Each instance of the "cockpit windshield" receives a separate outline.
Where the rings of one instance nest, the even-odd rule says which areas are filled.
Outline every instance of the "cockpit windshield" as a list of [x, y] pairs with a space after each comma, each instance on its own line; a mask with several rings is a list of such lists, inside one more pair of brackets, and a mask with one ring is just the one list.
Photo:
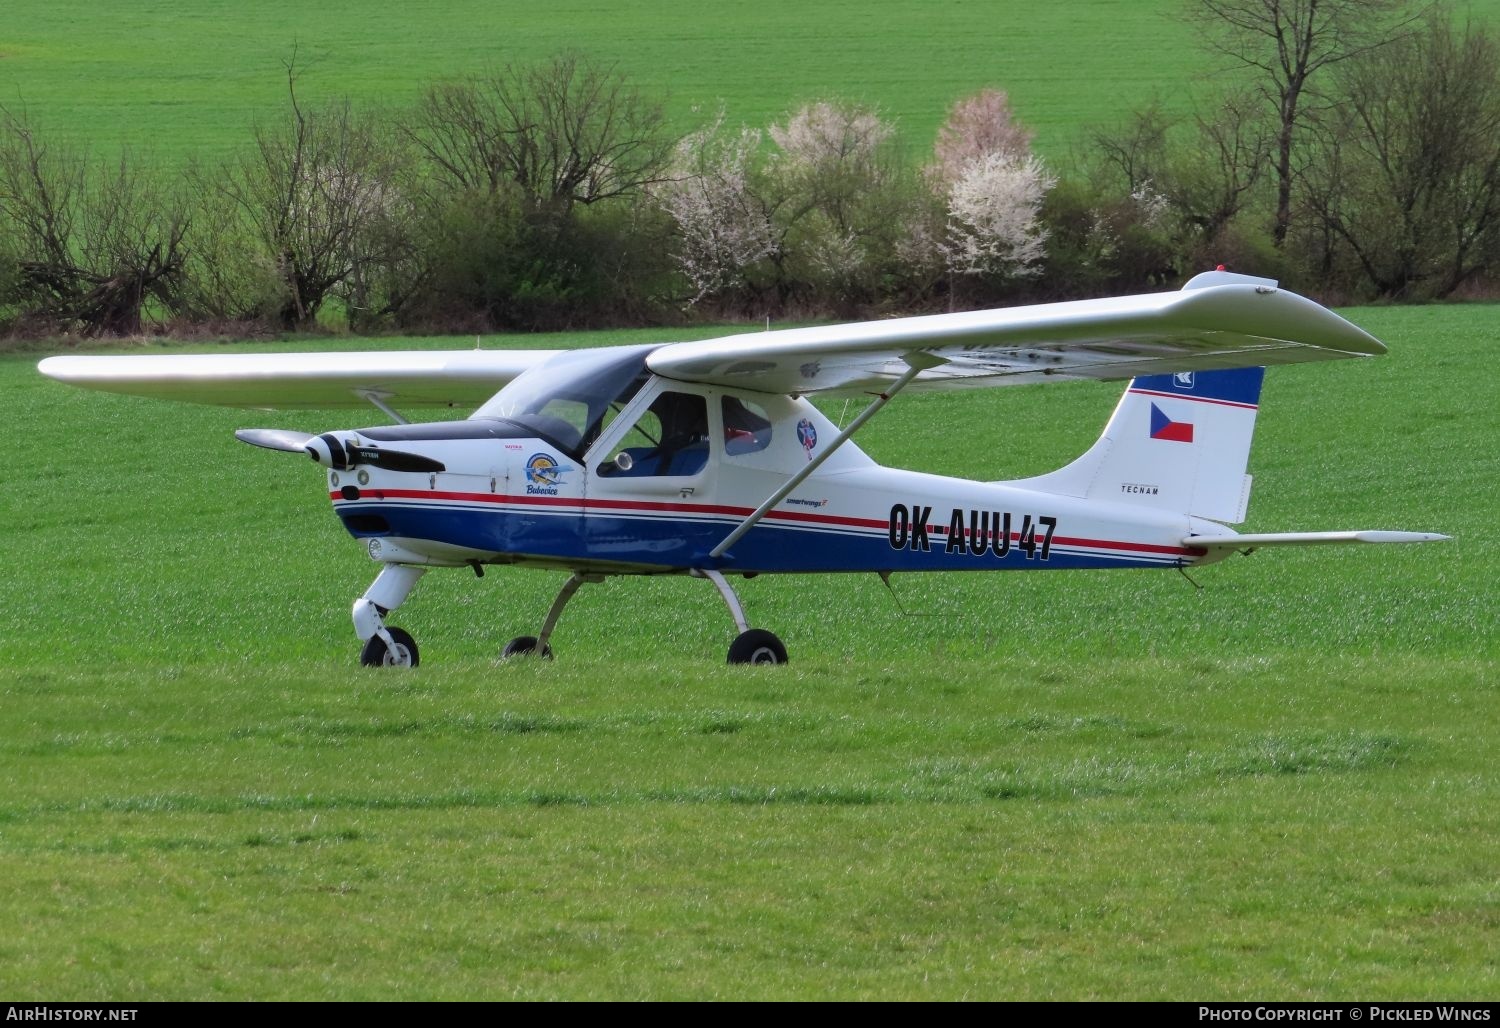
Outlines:
[[568, 351], [560, 353], [517, 377], [473, 414], [470, 418], [505, 421], [523, 427], [578, 459], [596, 438], [611, 408], [617, 408], [629, 402], [646, 378], [645, 360], [654, 345]]

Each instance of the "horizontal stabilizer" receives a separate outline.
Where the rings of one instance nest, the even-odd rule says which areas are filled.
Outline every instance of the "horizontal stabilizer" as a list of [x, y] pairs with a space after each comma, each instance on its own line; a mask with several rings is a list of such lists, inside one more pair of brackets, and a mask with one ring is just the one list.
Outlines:
[[1289, 545], [1318, 545], [1352, 543], [1414, 543], [1446, 541], [1452, 538], [1443, 534], [1395, 531], [1345, 531], [1337, 532], [1279, 533], [1226, 535], [1197, 535], [1185, 537], [1181, 544], [1191, 548], [1223, 553], [1234, 551], [1246, 551], [1266, 546]]

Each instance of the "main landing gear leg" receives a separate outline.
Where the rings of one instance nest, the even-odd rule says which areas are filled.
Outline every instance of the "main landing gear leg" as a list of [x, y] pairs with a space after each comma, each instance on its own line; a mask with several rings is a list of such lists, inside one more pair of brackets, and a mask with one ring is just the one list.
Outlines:
[[553, 655], [548, 642], [564, 609], [582, 584], [603, 582], [603, 575], [574, 572], [564, 585], [550, 608], [538, 637], [522, 636], [508, 642], [502, 652], [502, 658], [525, 655], [536, 653], [549, 660]]
[[691, 573], [696, 577], [704, 578], [713, 583], [728, 608], [739, 634], [728, 649], [728, 664], [784, 664], [788, 662], [786, 649], [779, 639], [769, 631], [750, 628], [737, 594], [720, 572], [706, 569], [696, 569]]
[[352, 616], [357, 635], [364, 643], [360, 659], [364, 666], [415, 667], [420, 663], [418, 649], [412, 635], [399, 628], [385, 626], [384, 617], [403, 603], [427, 569], [408, 565], [387, 564], [370, 587], [353, 605]]

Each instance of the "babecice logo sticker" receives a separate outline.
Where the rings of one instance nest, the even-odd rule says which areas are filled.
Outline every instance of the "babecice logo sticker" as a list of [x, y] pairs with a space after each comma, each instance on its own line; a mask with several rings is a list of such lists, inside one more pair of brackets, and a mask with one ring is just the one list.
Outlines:
[[531, 495], [557, 495], [559, 486], [563, 484], [563, 477], [570, 469], [563, 467], [556, 458], [544, 452], [539, 452], [528, 458], [525, 467], [527, 483], [526, 492]]

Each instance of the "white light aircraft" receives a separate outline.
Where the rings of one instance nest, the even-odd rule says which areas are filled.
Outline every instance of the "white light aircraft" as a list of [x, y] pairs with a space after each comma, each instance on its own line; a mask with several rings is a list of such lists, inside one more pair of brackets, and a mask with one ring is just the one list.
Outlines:
[[[747, 334], [705, 341], [561, 351], [458, 351], [179, 356], [58, 356], [40, 362], [42, 373], [79, 387], [269, 410], [374, 405], [393, 425], [314, 434], [265, 428], [237, 432], [248, 444], [307, 455], [323, 467], [334, 511], [382, 570], [352, 608], [365, 665], [416, 666], [420, 656], [411, 634], [386, 622], [429, 569], [519, 565], [571, 572], [535, 636], [512, 638], [503, 654], [545, 654], [563, 609], [580, 586], [610, 575], [692, 575], [717, 587], [739, 631], [727, 653], [730, 663], [783, 663], [787, 650], [772, 632], [751, 627], [729, 579], [770, 573], [893, 572], [1151, 567], [1184, 569], [1267, 546], [1433, 541], [1445, 535], [1386, 531], [1238, 534], [1225, 526], [1244, 521], [1251, 481], [1246, 470], [1264, 370], [1267, 365], [1379, 355], [1385, 346], [1347, 320], [1266, 280], [1217, 271], [1197, 276], [1176, 292]], [[1040, 477], [992, 484], [879, 466], [848, 440], [896, 394], [909, 391], [1128, 377], [1130, 383], [1098, 441], [1072, 464]], [[874, 400], [841, 431], [806, 399], [829, 393], [873, 394]], [[408, 423], [399, 410], [477, 405], [467, 420]]]

